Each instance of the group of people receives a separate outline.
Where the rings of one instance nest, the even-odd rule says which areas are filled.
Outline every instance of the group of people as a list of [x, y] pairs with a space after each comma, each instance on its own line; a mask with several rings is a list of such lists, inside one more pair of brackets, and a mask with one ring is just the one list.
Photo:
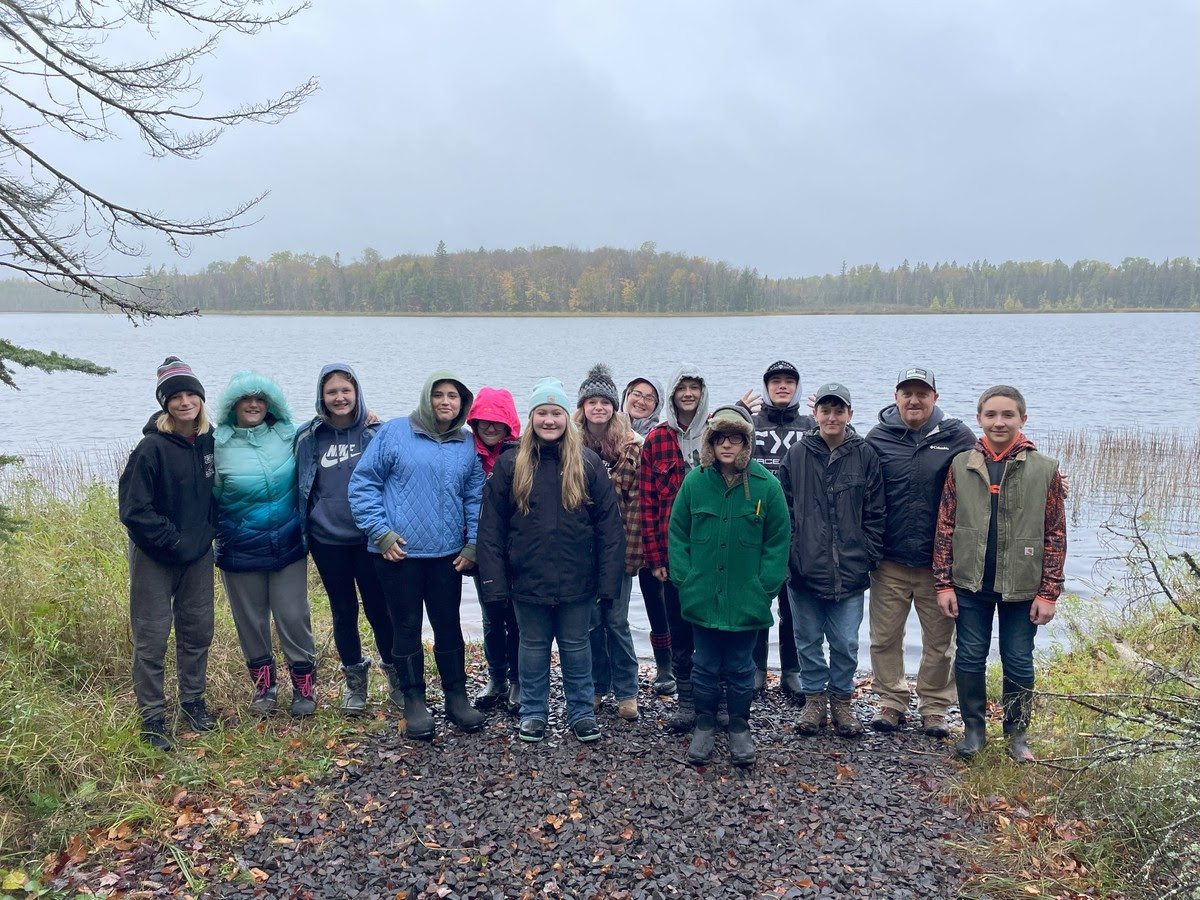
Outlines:
[[[870, 589], [870, 658], [879, 705], [870, 726], [885, 732], [903, 727], [910, 704], [903, 654], [905, 623], [914, 605], [921, 625], [922, 654], [915, 687], [922, 730], [931, 737], [948, 737], [947, 712], [957, 698], [965, 729], [956, 752], [969, 759], [986, 743], [986, 661], [998, 615], [1005, 732], [1014, 759], [1032, 760], [1026, 737], [1033, 687], [1033, 634], [1051, 618], [1062, 586], [1065, 551], [1065, 484], [1053, 459], [1041, 455], [1021, 432], [1027, 409], [1019, 390], [1002, 384], [984, 391], [976, 408], [982, 436], [940, 411], [934, 373], [916, 366], [898, 374], [894, 399], [864, 437], [854, 429], [851, 390], [833, 381], [816, 389], [803, 413], [798, 368], [780, 359], [763, 372], [762, 389], [712, 410], [701, 370], [682, 364], [665, 383], [644, 374], [619, 387], [607, 367], [597, 364], [572, 394], [554, 377], [537, 382], [522, 423], [510, 391], [484, 386], [477, 396], [449, 370], [431, 373], [411, 414], [383, 423], [368, 410], [355, 370], [343, 363], [326, 364], [318, 376], [314, 417], [298, 428], [277, 384], [258, 372], [235, 373], [209, 421], [202, 384], [185, 362], [170, 356], [158, 370], [155, 412], [120, 478], [120, 515], [129, 533], [133, 679], [146, 742], [170, 750], [163, 677], [167, 638], [175, 625], [180, 714], [191, 730], [217, 727], [204, 702], [206, 659], [213, 634], [213, 563], [221, 573], [252, 684], [251, 712], [271, 715], [278, 703], [271, 620], [289, 670], [291, 715], [312, 716], [317, 701], [305, 558], [310, 552], [329, 598], [335, 644], [345, 680], [341, 709], [350, 716], [367, 711], [370, 656], [363, 654], [357, 622], [360, 601], [390, 690], [411, 738], [432, 739], [436, 724], [427, 704], [422, 624], [428, 615], [447, 719], [464, 732], [479, 731], [490, 707], [519, 713], [519, 739], [540, 742], [548, 728], [551, 645], [557, 644], [569, 728], [582, 743], [599, 739], [598, 711], [611, 694], [620, 718], [638, 719], [638, 665], [628, 620], [633, 578], [638, 578], [651, 631], [655, 692], [678, 697], [665, 727], [690, 734], [689, 761], [707, 763], [723, 726], [734, 765], [752, 765], [751, 702], [767, 685], [767, 651], [775, 606], [779, 609], [780, 688], [800, 706], [797, 731], [816, 735], [829, 721], [843, 738], [863, 733], [851, 704], [866, 593]], [[489, 681], [469, 700], [460, 614], [463, 576], [473, 576], [481, 607]]]

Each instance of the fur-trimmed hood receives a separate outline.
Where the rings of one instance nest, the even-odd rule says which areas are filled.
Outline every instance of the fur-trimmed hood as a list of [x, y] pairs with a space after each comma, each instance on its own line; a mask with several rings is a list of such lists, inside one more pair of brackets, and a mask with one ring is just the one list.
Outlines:
[[742, 434], [745, 440], [742, 448], [735, 459], [735, 467], [744, 473], [752, 457], [754, 432], [752, 421], [747, 411], [737, 405], [726, 405], [717, 408], [705, 425], [701, 436], [700, 465], [704, 468], [712, 468], [715, 464], [715, 454], [712, 441], [716, 434]]
[[218, 446], [225, 444], [238, 424], [234, 406], [241, 398], [254, 395], [263, 397], [267, 403], [268, 410], [265, 423], [289, 442], [296, 431], [291, 411], [279, 385], [267, 375], [249, 370], [243, 370], [235, 373], [222, 393], [217, 407], [215, 437]]

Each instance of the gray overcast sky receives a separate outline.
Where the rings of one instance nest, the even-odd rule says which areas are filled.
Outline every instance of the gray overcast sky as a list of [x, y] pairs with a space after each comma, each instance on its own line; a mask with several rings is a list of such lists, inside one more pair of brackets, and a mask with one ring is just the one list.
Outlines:
[[288, 26], [251, 38], [227, 37], [205, 72], [206, 106], [262, 98], [316, 74], [322, 88], [295, 116], [277, 127], [247, 126], [229, 133], [198, 162], [150, 161], [137, 145], [71, 148], [80, 171], [122, 197], [179, 215], [225, 209], [265, 188], [260, 224], [220, 240], [197, 242], [188, 260], [151, 247], [153, 260], [191, 272], [216, 259], [263, 258], [278, 250], [356, 257], [369, 245], [384, 255], [432, 252], [440, 238], [452, 250], [542, 245], [657, 247], [751, 266], [770, 276], [822, 273], [861, 262], [944, 261], [1200, 256], [1200, 5], [1191, 0], [1050, 2], [589, 2], [425, 2], [316, 0]]

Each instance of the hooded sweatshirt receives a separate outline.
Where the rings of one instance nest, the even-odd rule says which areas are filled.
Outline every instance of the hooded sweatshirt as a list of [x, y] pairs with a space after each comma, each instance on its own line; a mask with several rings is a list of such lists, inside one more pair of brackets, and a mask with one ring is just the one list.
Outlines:
[[[447, 370], [437, 370], [428, 377], [423, 387], [417, 408], [410, 414], [409, 419], [414, 431], [420, 432], [440, 443], [449, 440], [464, 440], [462, 429], [466, 422], [474, 401], [474, 395], [457, 376]], [[461, 401], [459, 412], [446, 430], [439, 432], [432, 404], [431, 395], [434, 385], [442, 381], [449, 381], [454, 383], [459, 393]]]
[[685, 432], [680, 431], [671, 398], [680, 381], [685, 378], [700, 378], [695, 367], [685, 364], [676, 371], [670, 381], [670, 392], [663, 400], [667, 418], [651, 429], [644, 442], [639, 469], [639, 506], [645, 567], [652, 568], [668, 567], [668, 528], [672, 504], [686, 474], [692, 467], [700, 464], [700, 452], [703, 442], [702, 437], [708, 410], [708, 390], [705, 384], [694, 418]]
[[[446, 371], [435, 372], [426, 380], [418, 407], [411, 415], [386, 423], [367, 447], [350, 479], [349, 501], [356, 524], [367, 535], [371, 552], [384, 553], [401, 537], [410, 558], [437, 558], [459, 553], [472, 561], [485, 476], [473, 441], [464, 427], [474, 396], [455, 375]], [[462, 407], [448, 429], [437, 432], [429, 393], [438, 381], [454, 381], [462, 398]]]
[[[483, 387], [471, 406], [467, 421], [474, 434], [474, 443], [482, 464], [485, 475], [490, 476], [496, 461], [502, 452], [514, 445], [520, 435], [520, 422], [516, 411], [514, 398], [508, 390]], [[488, 447], [482, 440], [476, 423], [480, 420], [504, 423], [510, 431], [508, 438], [500, 441], [493, 447]]]
[[[348, 488], [350, 477], [367, 445], [378, 429], [377, 425], [366, 425], [366, 404], [361, 386], [353, 369], [346, 363], [332, 363], [323, 367], [317, 381], [316, 416], [297, 433], [296, 452], [298, 472], [298, 504], [306, 539], [310, 536], [323, 544], [346, 545], [363, 544], [365, 537], [354, 521], [348, 502]], [[335, 428], [331, 421], [332, 415], [323, 401], [322, 386], [325, 379], [332, 372], [344, 373], [354, 385], [356, 397], [352, 423], [345, 428]]]
[[119, 480], [119, 516], [133, 543], [149, 556], [165, 565], [187, 565], [203, 557], [211, 546], [215, 531], [215, 520], [212, 487], [214, 472], [213, 437], [211, 431], [196, 437], [194, 441], [180, 435], [158, 431], [156, 422], [163, 412], [156, 410], [143, 429], [143, 438], [132, 452]]
[[[216, 469], [213, 489], [217, 504], [216, 566], [234, 572], [278, 571], [305, 556], [297, 503], [296, 465], [293, 447], [295, 430], [289, 408], [278, 385], [268, 377], [254, 371], [236, 372], [221, 397], [216, 416], [217, 426], [214, 434]], [[235, 408], [237, 401], [252, 394], [265, 398], [269, 412], [263, 423], [251, 428], [238, 427]]]
[[639, 376], [628, 382], [622, 394], [622, 410], [625, 410], [628, 397], [630, 391], [637, 382], [645, 382], [651, 384], [658, 399], [658, 403], [649, 417], [638, 419], [630, 418], [631, 426], [634, 431], [644, 438], [655, 425], [660, 421], [665, 397], [660, 380], [651, 376]]
[[[674, 372], [668, 383], [669, 389], [665, 397], [661, 400], [663, 407], [663, 420], [672, 431], [677, 442], [687, 470], [700, 464], [701, 439], [708, 415], [709, 394], [707, 385], [696, 366], [685, 363]], [[694, 416], [685, 430], [679, 423], [673, 397], [681, 381], [686, 379], [695, 379], [701, 381], [702, 385], [701, 397]]]

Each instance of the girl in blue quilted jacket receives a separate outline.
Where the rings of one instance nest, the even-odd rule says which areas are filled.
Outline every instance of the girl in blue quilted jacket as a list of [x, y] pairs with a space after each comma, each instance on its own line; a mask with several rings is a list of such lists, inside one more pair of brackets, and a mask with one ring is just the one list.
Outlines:
[[291, 714], [295, 716], [312, 716], [316, 706], [314, 675], [315, 650], [307, 592], [307, 565], [297, 501], [296, 461], [292, 447], [296, 429], [281, 390], [273, 380], [255, 371], [236, 372], [221, 397], [216, 417], [214, 494], [217, 502], [216, 564], [221, 574], [239, 639], [255, 687], [250, 711], [269, 716], [276, 708], [276, 677], [271, 634], [272, 618], [290, 671], [292, 686]]
[[485, 477], [472, 435], [464, 428], [474, 395], [451, 371], [436, 371], [426, 380], [416, 409], [408, 416], [388, 421], [367, 446], [349, 481], [349, 503], [357, 527], [366, 535], [394, 627], [392, 658], [403, 700], [407, 734], [416, 739], [431, 740], [436, 727], [427, 707], [422, 630], [423, 614], [427, 612], [434, 636], [434, 656], [441, 680], [447, 717], [466, 733], [481, 730], [485, 717], [472, 706], [466, 695], [465, 650], [460, 621], [463, 574], [474, 568], [476, 532]]

